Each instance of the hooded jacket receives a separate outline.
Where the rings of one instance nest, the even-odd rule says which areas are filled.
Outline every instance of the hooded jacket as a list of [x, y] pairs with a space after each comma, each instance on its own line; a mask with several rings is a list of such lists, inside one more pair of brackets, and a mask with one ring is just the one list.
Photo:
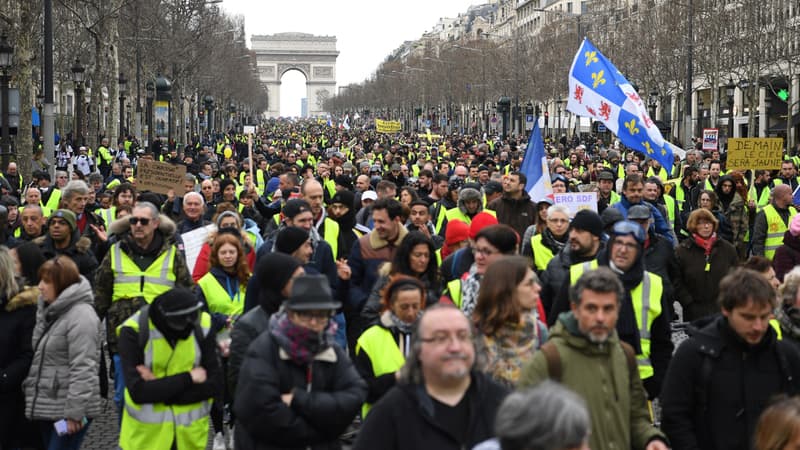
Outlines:
[[[666, 441], [666, 437], [650, 421], [645, 392], [637, 370], [630, 370], [625, 354], [616, 331], [612, 331], [607, 341], [602, 343], [593, 343], [579, 331], [577, 320], [570, 311], [559, 316], [557, 323], [551, 330], [550, 342], [556, 347], [561, 361], [562, 372], [561, 383], [582, 397], [586, 402], [592, 425], [592, 432], [589, 438], [589, 446], [595, 450], [626, 449], [644, 450], [649, 441], [657, 439]], [[523, 370], [519, 383], [519, 387], [531, 387], [549, 378], [548, 362], [543, 352], [536, 352], [530, 362]]]
[[722, 192], [722, 183], [726, 181], [736, 184], [730, 175], [723, 175], [715, 188], [715, 191], [719, 199], [719, 207], [730, 228], [731, 238], [730, 242], [736, 245], [744, 242], [744, 237], [748, 230], [750, 224], [750, 220], [747, 208], [744, 200], [739, 193], [733, 190], [732, 193], [727, 195]]
[[[707, 325], [700, 329], [692, 328], [690, 338], [682, 343], [675, 354], [665, 380], [661, 398], [662, 410], [662, 427], [675, 449], [690, 450], [750, 450], [758, 418], [774, 396], [780, 394], [796, 395], [798, 391], [796, 380], [800, 379], [800, 354], [793, 344], [778, 340], [773, 327], [767, 327], [766, 335], [757, 345], [749, 345], [730, 327], [726, 318], [719, 314]], [[710, 371], [705, 378], [702, 374], [704, 370]]]
[[33, 362], [24, 384], [26, 404], [26, 416], [31, 419], [53, 421], [67, 418], [80, 421], [84, 417], [91, 418], [98, 417], [101, 412], [98, 373], [100, 345], [100, 333], [99, 320], [93, 308], [92, 289], [87, 279], [81, 276], [80, 281], [68, 287], [48, 306], [41, 298], [38, 302], [36, 323], [32, 336], [34, 352]]
[[0, 298], [0, 340], [3, 344], [0, 348], [0, 447], [6, 448], [23, 447], [17, 440], [25, 438], [21, 435], [24, 416], [25, 401], [22, 387], [23, 382], [29, 371], [33, 356], [33, 352], [31, 340], [35, 322], [37, 301], [39, 294], [38, 287], [27, 287], [10, 298]]
[[57, 256], [62, 255], [70, 257], [76, 264], [81, 275], [90, 280], [93, 279], [98, 263], [91, 249], [92, 243], [90, 239], [85, 236], [81, 236], [77, 229], [72, 232], [69, 246], [64, 249], [57, 249], [53, 240], [48, 233], [33, 240], [39, 247], [45, 259], [51, 259]]
[[[146, 302], [141, 298], [129, 299], [121, 299], [112, 303], [115, 274], [111, 267], [110, 250], [101, 263], [95, 278], [95, 306], [99, 316], [106, 319], [107, 330], [106, 334], [110, 353], [116, 353], [116, 347], [117, 337], [116, 328], [137, 311]], [[176, 245], [174, 234], [176, 227], [174, 222], [165, 215], [159, 214], [159, 228], [155, 231], [155, 235], [150, 249], [141, 249], [134, 243], [130, 234], [130, 225], [127, 218], [115, 220], [109, 228], [109, 233], [119, 236], [119, 243], [121, 251], [131, 256], [140, 268], [146, 268], [172, 245]], [[176, 252], [174, 261], [173, 272], [175, 276], [175, 285], [192, 289], [194, 284], [182, 252]]]

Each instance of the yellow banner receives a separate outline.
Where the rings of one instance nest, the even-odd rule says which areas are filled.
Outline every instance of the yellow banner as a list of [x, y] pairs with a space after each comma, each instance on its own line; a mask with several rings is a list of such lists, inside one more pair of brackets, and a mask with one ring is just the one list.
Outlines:
[[402, 129], [402, 125], [400, 121], [388, 121], [377, 119], [375, 119], [375, 123], [377, 132], [382, 133], [399, 133]]
[[783, 138], [732, 138], [728, 140], [727, 161], [726, 166], [727, 170], [765, 170], [780, 169], [783, 158]]

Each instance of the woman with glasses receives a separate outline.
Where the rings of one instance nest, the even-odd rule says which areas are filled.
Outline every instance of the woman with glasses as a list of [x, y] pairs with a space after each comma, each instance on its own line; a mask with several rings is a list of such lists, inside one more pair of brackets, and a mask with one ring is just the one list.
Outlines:
[[477, 302], [477, 299], [483, 276], [490, 265], [504, 256], [517, 254], [519, 237], [513, 229], [506, 225], [493, 225], [482, 229], [476, 236], [473, 247], [474, 261], [467, 272], [462, 275], [460, 279], [453, 280], [447, 284], [447, 288], [443, 297], [448, 299], [457, 306], [470, 318]]
[[367, 384], [368, 390], [366, 402], [362, 408], [362, 419], [365, 418], [372, 404], [376, 403], [398, 381], [399, 371], [411, 350], [411, 334], [425, 306], [425, 286], [416, 278], [400, 274], [390, 276], [390, 280], [381, 293], [381, 312], [379, 321], [361, 334], [355, 347], [355, 366]]
[[237, 449], [288, 448], [339, 448], [339, 437], [351, 423], [366, 397], [366, 385], [343, 349], [334, 344], [335, 325], [331, 318], [342, 303], [333, 300], [328, 279], [322, 275], [304, 275], [295, 279], [288, 299], [281, 310], [270, 318], [268, 328], [249, 346], [240, 370], [234, 406], [237, 422], [235, 433]]
[[518, 256], [502, 257], [490, 265], [485, 273], [472, 318], [479, 335], [478, 343], [479, 353], [486, 356], [480, 367], [496, 381], [509, 387], [515, 386], [523, 366], [547, 338], [547, 327], [539, 317], [537, 310], [541, 288], [538, 278], [531, 269], [526, 258]]
[[709, 211], [714, 215], [718, 222], [717, 233], [719, 237], [733, 244], [732, 232], [731, 227], [721, 209], [719, 208], [717, 194], [711, 190], [702, 190], [698, 197], [698, 207], [703, 208]]
[[530, 258], [533, 267], [537, 274], [543, 272], [547, 267], [550, 260], [563, 249], [568, 241], [569, 219], [569, 211], [564, 205], [553, 205], [546, 208], [545, 226], [541, 232], [532, 236], [527, 240], [523, 241], [522, 250], [522, 255]]
[[730, 243], [717, 237], [718, 220], [711, 211], [702, 207], [690, 213], [686, 228], [691, 236], [681, 242], [675, 252], [679, 271], [674, 282], [676, 298], [683, 308], [683, 320], [689, 322], [719, 312], [717, 301], [720, 280], [739, 263], [736, 248]]
[[100, 347], [100, 335], [99, 320], [94, 308], [94, 300], [92, 288], [87, 279], [80, 275], [76, 264], [68, 257], [59, 256], [43, 264], [39, 270], [39, 286], [40, 295], [36, 317], [36, 324], [32, 335], [33, 361], [24, 384], [27, 417], [38, 423], [44, 447], [50, 450], [79, 448], [92, 418], [98, 417], [101, 412], [98, 370]]
[[718, 205], [722, 213], [730, 227], [731, 237], [730, 241], [737, 249], [740, 261], [743, 260], [746, 254], [747, 246], [744, 239], [749, 227], [750, 220], [746, 204], [747, 194], [747, 188], [742, 184], [736, 184], [736, 177], [743, 179], [740, 173], [734, 171], [734, 173], [722, 176], [719, 181], [715, 190], [718, 200]]

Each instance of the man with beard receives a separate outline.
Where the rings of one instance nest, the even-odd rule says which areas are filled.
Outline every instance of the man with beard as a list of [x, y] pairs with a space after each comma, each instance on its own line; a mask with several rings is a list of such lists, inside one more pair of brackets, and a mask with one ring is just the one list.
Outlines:
[[339, 225], [338, 242], [338, 247], [349, 254], [354, 242], [360, 237], [370, 231], [365, 227], [356, 225], [356, 214], [353, 207], [354, 195], [351, 191], [343, 190], [338, 192], [331, 198], [331, 202], [327, 209], [329, 219], [334, 221]]
[[626, 294], [620, 298], [619, 319], [615, 325], [619, 338], [631, 346], [635, 352], [639, 374], [650, 399], [658, 397], [661, 387], [673, 350], [670, 327], [670, 307], [669, 292], [660, 276], [645, 269], [644, 258], [644, 247], [646, 235], [641, 226], [635, 222], [623, 220], [613, 226], [606, 249], [598, 254], [596, 259], [570, 266], [570, 273], [552, 307], [548, 316], [557, 318], [562, 312], [569, 311], [569, 290], [583, 274], [601, 266], [608, 266], [622, 283]]
[[573, 217], [568, 233], [568, 244], [548, 263], [546, 268], [541, 274], [542, 289], [540, 296], [543, 306], [547, 312], [548, 325], [552, 326], [557, 318], [549, 313], [552, 306], [564, 283], [569, 277], [570, 265], [593, 260], [605, 243], [601, 240], [603, 233], [603, 222], [598, 214], [589, 210], [581, 210]]
[[417, 332], [412, 334], [410, 346], [411, 352], [400, 372], [400, 380], [371, 410], [360, 431], [354, 446], [354, 450], [375, 449], [399, 450], [404, 449], [450, 449], [473, 448], [479, 443], [493, 436], [492, 426], [496, 412], [506, 393], [505, 389], [474, 368], [476, 352], [471, 325], [465, 315], [457, 308], [449, 304], [436, 304], [427, 309], [419, 320]]
[[61, 209], [54, 212], [48, 222], [47, 234], [33, 240], [39, 246], [45, 259], [50, 259], [60, 255], [68, 256], [74, 261], [82, 275], [90, 279], [98, 265], [95, 255], [91, 252], [91, 242], [89, 238], [81, 236], [77, 226], [77, 218], [71, 210]]
[[550, 340], [537, 352], [523, 370], [519, 387], [530, 387], [550, 378], [573, 390], [586, 401], [592, 424], [589, 445], [592, 449], [607, 449], [668, 450], [666, 438], [651, 422], [645, 395], [634, 355], [634, 349], [619, 337], [616, 330], [624, 305], [625, 292], [622, 284], [610, 268], [601, 268], [583, 273], [570, 290], [570, 311], [561, 315], [551, 332]]

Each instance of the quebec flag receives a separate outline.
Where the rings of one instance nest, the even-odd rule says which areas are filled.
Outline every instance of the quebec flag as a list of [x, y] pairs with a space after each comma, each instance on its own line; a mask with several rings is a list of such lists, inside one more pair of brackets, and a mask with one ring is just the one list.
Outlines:
[[538, 124], [538, 120], [535, 120], [533, 126], [526, 149], [523, 161], [520, 168], [520, 172], [524, 174], [527, 178], [525, 189], [533, 202], [538, 202], [546, 197], [553, 198], [552, 186], [542, 137]]
[[585, 38], [574, 59], [569, 75], [569, 93], [567, 110], [579, 116], [590, 117], [601, 122], [618, 137], [621, 143], [656, 160], [670, 173], [673, 162], [672, 148], [665, 140], [651, 119], [643, 102], [633, 87], [609, 60]]

